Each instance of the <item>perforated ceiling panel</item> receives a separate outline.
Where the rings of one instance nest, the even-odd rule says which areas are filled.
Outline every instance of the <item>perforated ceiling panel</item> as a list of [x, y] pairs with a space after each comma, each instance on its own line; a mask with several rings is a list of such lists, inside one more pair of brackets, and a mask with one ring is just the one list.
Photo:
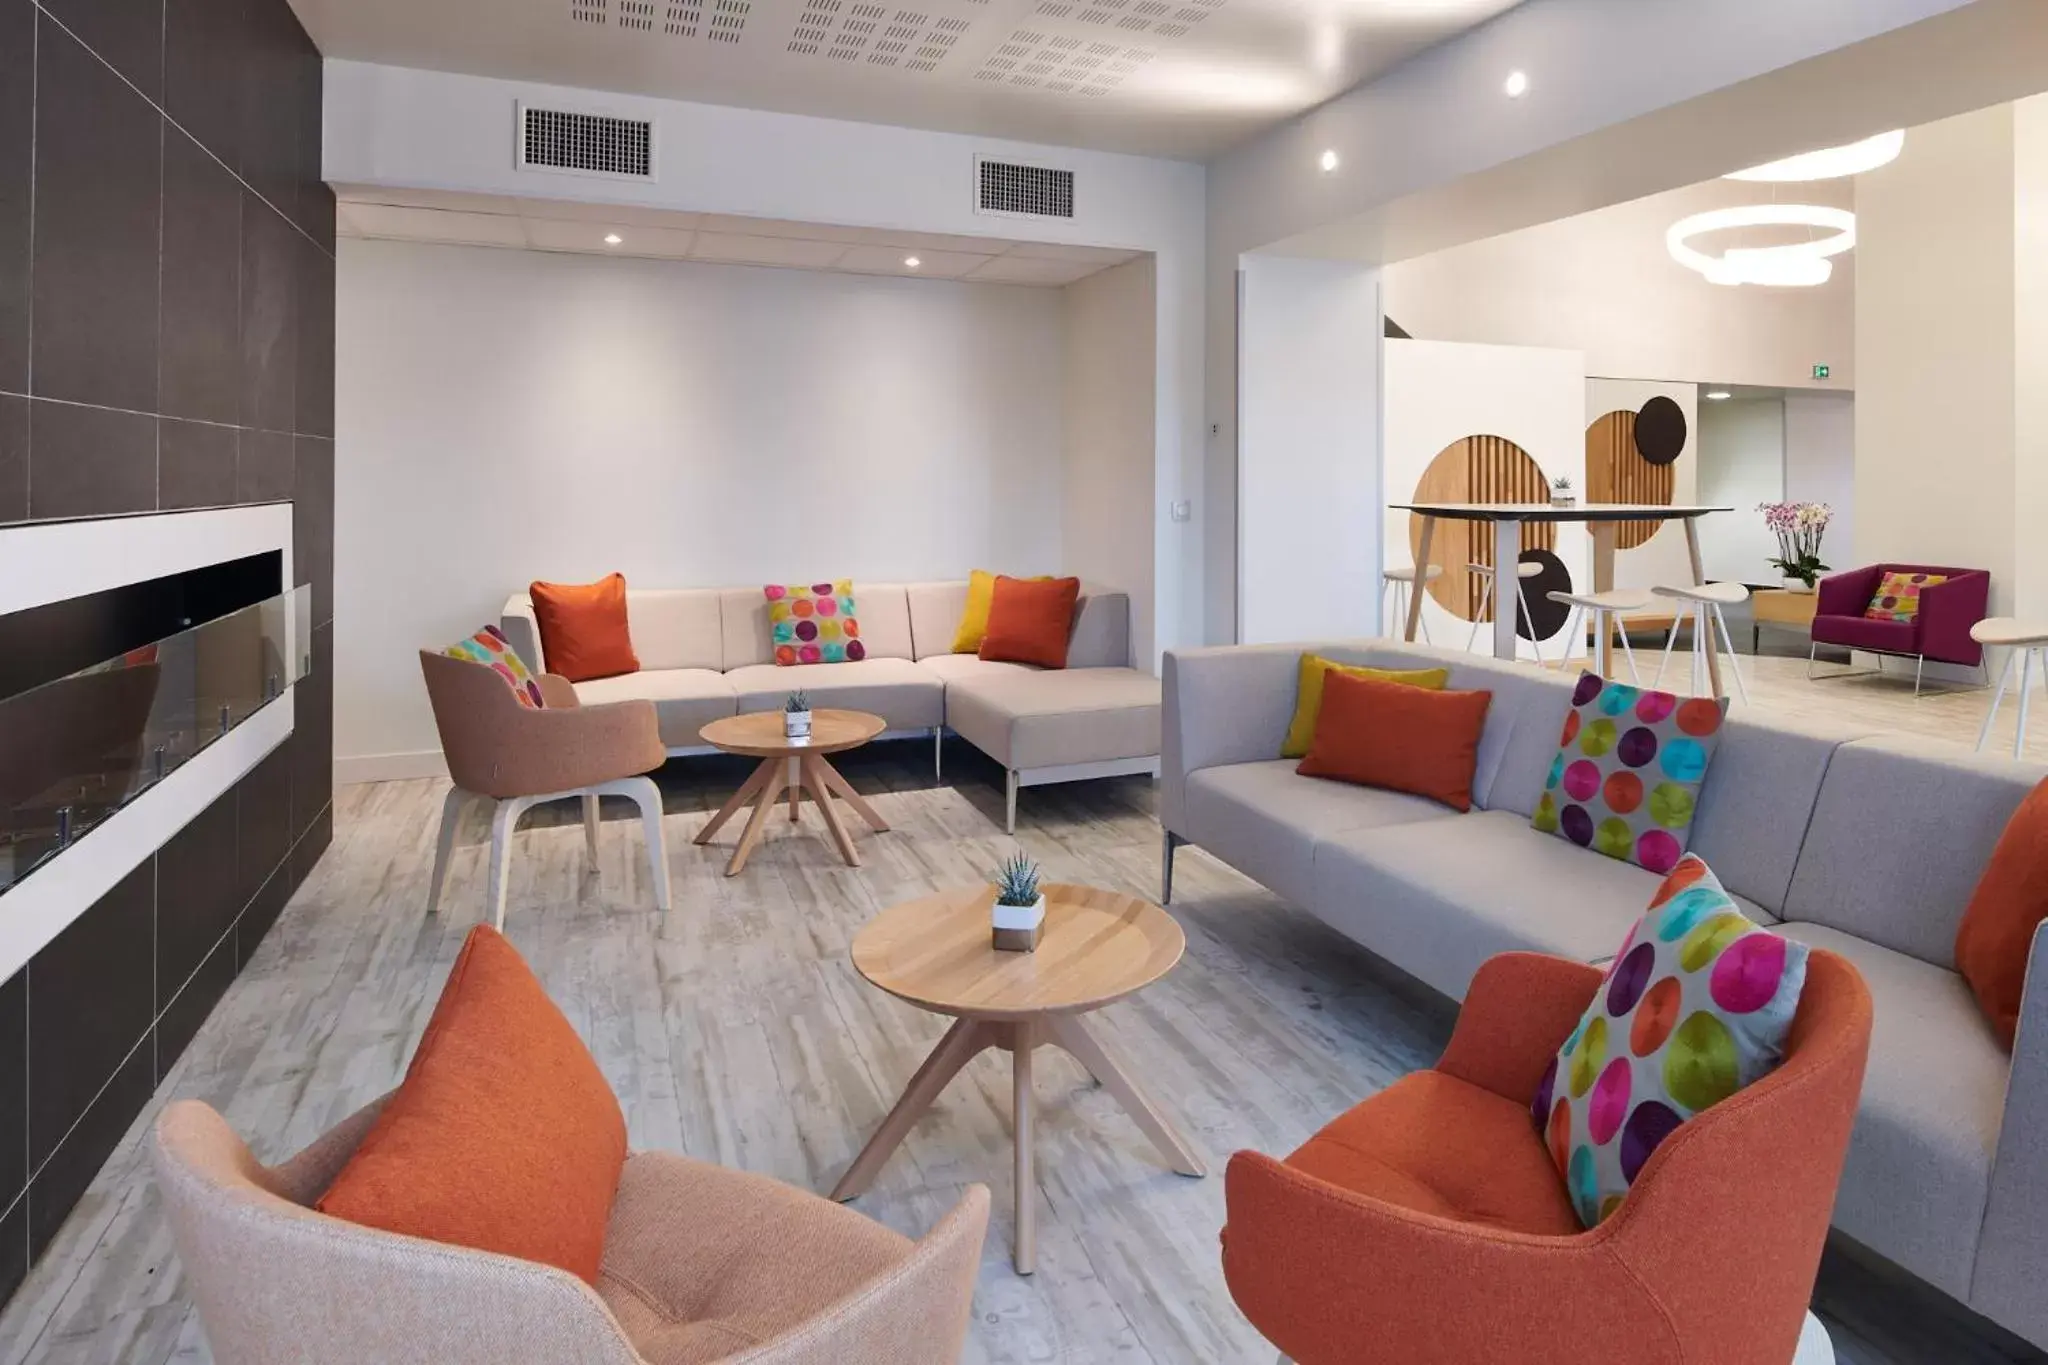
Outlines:
[[1109, 92], [1156, 55], [1153, 49], [1032, 29], [1018, 29], [985, 60], [974, 79], [1022, 88], [1041, 88], [1051, 93], [1099, 96]]
[[572, 19], [583, 24], [608, 26], [627, 33], [683, 39], [702, 39], [725, 43], [738, 43], [743, 36], [753, 0], [569, 0]]
[[[970, 18], [938, 15], [923, 9], [894, 8], [867, 0], [806, 0], [786, 49], [797, 55], [920, 73], [934, 72], [972, 26]], [[978, 5], [986, 0], [969, 0]]]
[[1071, 21], [1079, 25], [1113, 29], [1130, 34], [1147, 34], [1162, 38], [1179, 38], [1225, 4], [1226, 0], [1102, 0], [1042, 0], [1034, 13], [1045, 18]]

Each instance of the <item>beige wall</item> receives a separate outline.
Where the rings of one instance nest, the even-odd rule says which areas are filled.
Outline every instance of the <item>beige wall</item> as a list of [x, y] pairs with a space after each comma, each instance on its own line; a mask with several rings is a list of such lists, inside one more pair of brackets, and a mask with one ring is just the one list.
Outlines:
[[2014, 611], [2033, 620], [2048, 616], [2048, 97], [2036, 97], [2014, 105], [2015, 199], [2015, 351], [2016, 399], [2014, 428], [2015, 446]]
[[1156, 272], [1154, 257], [1144, 256], [1064, 288], [1062, 524], [1064, 570], [1088, 581], [1123, 589], [1131, 597], [1133, 663], [1151, 669], [1156, 648], [1154, 515], [1155, 511], [1155, 306]]
[[[1781, 387], [1811, 386], [1813, 365], [1830, 364], [1834, 389], [1855, 387], [1855, 255], [1838, 258], [1834, 277], [1823, 287], [1792, 289], [1714, 286], [1670, 257], [1664, 239], [1669, 226], [1694, 213], [1768, 199], [1771, 187], [1712, 181], [1392, 264], [1384, 269], [1386, 315], [1418, 339], [1576, 349], [1585, 352], [1589, 373], [1616, 377]], [[1799, 201], [1853, 208], [1853, 184], [1845, 180], [1796, 187]], [[1706, 243], [1712, 249], [1745, 243], [1732, 233]], [[1753, 244], [1784, 239], [1759, 228]]]
[[2018, 601], [2016, 527], [2038, 536], [2039, 519], [2018, 505], [2015, 452], [2018, 389], [2016, 375], [2015, 109], [2006, 105], [1910, 130], [1904, 154], [1893, 164], [1859, 178], [1856, 447], [1856, 551], [1861, 561], [1897, 560], [1985, 567], [1993, 574], [1993, 612], [2010, 612]]

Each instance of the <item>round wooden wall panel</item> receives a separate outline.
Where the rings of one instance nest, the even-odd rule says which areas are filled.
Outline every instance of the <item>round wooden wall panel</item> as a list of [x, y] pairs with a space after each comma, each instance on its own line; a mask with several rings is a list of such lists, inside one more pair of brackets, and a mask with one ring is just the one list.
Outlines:
[[[1671, 504], [1675, 489], [1674, 454], [1655, 462], [1644, 453], [1645, 442], [1661, 456], [1670, 449], [1670, 417], [1676, 417], [1677, 451], [1682, 451], [1687, 437], [1684, 413], [1672, 400], [1660, 396], [1651, 400], [1640, 413], [1621, 409], [1604, 414], [1588, 428], [1586, 436], [1587, 501], [1597, 503]], [[1622, 550], [1635, 549], [1651, 540], [1663, 522], [1630, 522], [1617, 525], [1616, 547]], [[1671, 409], [1668, 417], [1659, 404]]]
[[[1540, 466], [1517, 444], [1500, 436], [1476, 435], [1456, 440], [1437, 454], [1419, 479], [1413, 497], [1418, 502], [1548, 503], [1551, 487]], [[1430, 561], [1443, 568], [1442, 576], [1428, 585], [1429, 594], [1442, 608], [1464, 621], [1493, 620], [1491, 607], [1482, 615], [1483, 580], [1469, 571], [1469, 564], [1492, 565], [1494, 553], [1493, 528], [1489, 523], [1439, 520], [1432, 540]], [[1554, 523], [1524, 523], [1522, 550], [1554, 551], [1557, 532]], [[1412, 513], [1409, 520], [1411, 559], [1420, 567], [1422, 517]], [[1515, 601], [1513, 583], [1506, 584], [1507, 601]]]

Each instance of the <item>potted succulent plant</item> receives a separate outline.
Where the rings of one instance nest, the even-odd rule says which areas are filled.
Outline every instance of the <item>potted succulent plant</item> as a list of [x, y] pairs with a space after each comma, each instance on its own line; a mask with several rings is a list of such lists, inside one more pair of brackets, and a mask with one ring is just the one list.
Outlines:
[[1560, 476], [1551, 482], [1551, 505], [1557, 507], [1574, 507], [1577, 501], [1572, 480], [1568, 477]]
[[1002, 863], [995, 885], [996, 894], [992, 910], [993, 947], [1002, 951], [1034, 951], [1042, 934], [1045, 913], [1045, 898], [1040, 888], [1040, 871], [1032, 860], [1020, 853]]
[[800, 689], [787, 694], [784, 707], [784, 720], [785, 736], [790, 740], [805, 739], [811, 735], [812, 721], [810, 704], [806, 690]]

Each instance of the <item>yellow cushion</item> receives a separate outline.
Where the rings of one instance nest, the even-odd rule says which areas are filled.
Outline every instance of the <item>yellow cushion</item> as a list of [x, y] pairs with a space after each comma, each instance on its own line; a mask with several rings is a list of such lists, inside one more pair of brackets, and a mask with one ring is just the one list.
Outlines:
[[[967, 602], [952, 647], [951, 653], [978, 653], [986, 633], [997, 575], [991, 572], [977, 569], [970, 572]], [[1049, 575], [1041, 575], [1026, 581], [1041, 582], [1052, 581]]]
[[1338, 664], [1315, 654], [1303, 654], [1300, 661], [1297, 704], [1281, 753], [1282, 758], [1298, 758], [1306, 756], [1311, 748], [1321, 707], [1326, 675], [1331, 668], [1353, 677], [1414, 686], [1430, 690], [1443, 690], [1447, 685], [1450, 671], [1442, 667], [1424, 670], [1389, 670]]

